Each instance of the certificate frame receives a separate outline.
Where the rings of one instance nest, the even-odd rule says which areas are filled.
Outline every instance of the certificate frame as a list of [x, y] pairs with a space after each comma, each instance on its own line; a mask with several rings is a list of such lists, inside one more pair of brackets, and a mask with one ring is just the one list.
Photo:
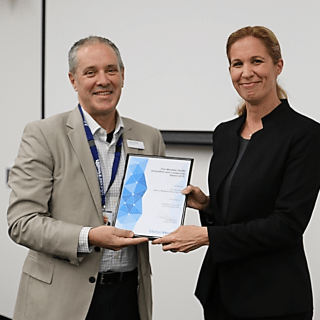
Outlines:
[[170, 233], [175, 230], [184, 223], [187, 197], [180, 192], [190, 183], [194, 159], [190, 158], [158, 156], [153, 156], [137, 154], [127, 154], [125, 167], [125, 171], [118, 203], [115, 227], [128, 230], [133, 231], [135, 237], [146, 237], [152, 240], [163, 236]]

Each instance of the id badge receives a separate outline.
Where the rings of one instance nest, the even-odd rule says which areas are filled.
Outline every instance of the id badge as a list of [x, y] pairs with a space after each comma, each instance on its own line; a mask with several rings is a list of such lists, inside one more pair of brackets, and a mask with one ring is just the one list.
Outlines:
[[115, 224], [115, 216], [114, 212], [116, 212], [117, 204], [118, 206], [119, 197], [111, 196], [110, 195], [107, 199], [107, 205], [103, 207], [103, 215], [105, 224], [109, 226], [114, 226]]
[[106, 210], [104, 207], [103, 212], [103, 217], [105, 225], [110, 226], [112, 225], [112, 221], [113, 217], [112, 211]]

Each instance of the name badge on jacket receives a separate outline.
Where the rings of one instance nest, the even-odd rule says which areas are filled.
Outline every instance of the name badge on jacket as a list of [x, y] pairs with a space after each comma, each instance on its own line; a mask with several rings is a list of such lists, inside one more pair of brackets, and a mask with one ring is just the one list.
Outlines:
[[145, 148], [143, 141], [127, 140], [127, 145], [128, 147], [137, 149], [144, 150]]

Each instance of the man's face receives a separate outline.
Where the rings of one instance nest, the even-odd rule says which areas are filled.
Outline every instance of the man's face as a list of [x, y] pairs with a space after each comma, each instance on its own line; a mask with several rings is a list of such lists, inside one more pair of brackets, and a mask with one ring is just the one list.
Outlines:
[[109, 115], [111, 116], [115, 114], [117, 105], [120, 98], [124, 80], [124, 69], [120, 69], [116, 54], [113, 49], [113, 48], [103, 43], [97, 43], [79, 48], [77, 55], [77, 65], [75, 74], [69, 73], [69, 78], [73, 87], [78, 93], [79, 104], [94, 118]]

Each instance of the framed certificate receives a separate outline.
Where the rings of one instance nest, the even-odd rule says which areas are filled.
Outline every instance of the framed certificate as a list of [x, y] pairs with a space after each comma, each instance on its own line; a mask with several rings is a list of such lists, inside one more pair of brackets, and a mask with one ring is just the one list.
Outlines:
[[136, 236], [144, 236], [150, 239], [158, 238], [170, 233], [175, 230], [184, 223], [184, 219], [186, 206], [186, 197], [181, 192], [189, 183], [194, 159], [127, 154], [125, 173], [119, 201], [115, 226], [119, 228], [133, 231]]

